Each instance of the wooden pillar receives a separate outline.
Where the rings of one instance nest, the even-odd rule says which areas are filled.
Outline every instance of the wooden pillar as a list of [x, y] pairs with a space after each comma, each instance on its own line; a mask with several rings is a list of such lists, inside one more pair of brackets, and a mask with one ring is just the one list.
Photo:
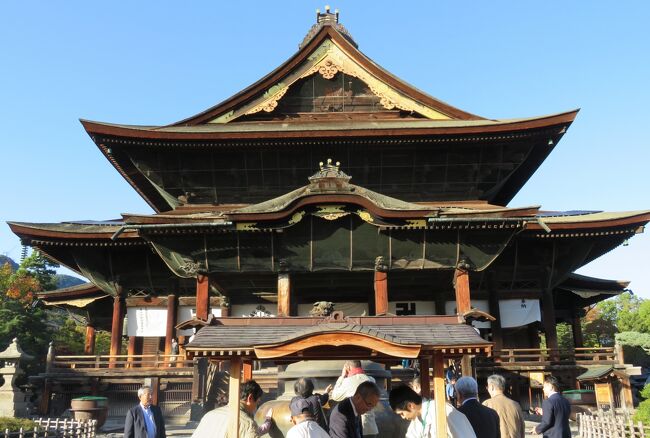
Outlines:
[[375, 311], [375, 315], [385, 315], [388, 311], [388, 287], [387, 272], [375, 270], [374, 273]]
[[110, 354], [111, 358], [109, 361], [109, 368], [115, 368], [116, 364], [113, 356], [117, 356], [121, 354], [121, 347], [123, 327], [123, 322], [124, 318], [122, 301], [121, 296], [118, 295], [114, 297], [112, 320]]
[[209, 312], [209, 277], [206, 275], [197, 275], [196, 292], [196, 318], [198, 319], [207, 320]]
[[444, 373], [444, 361], [442, 353], [438, 351], [435, 351], [433, 357], [433, 388], [436, 410], [436, 437], [446, 437], [447, 435], [446, 400], [445, 382]]
[[555, 308], [554, 307], [552, 290], [546, 289], [543, 294], [542, 300], [543, 304], [543, 313], [542, 317], [546, 339], [546, 346], [550, 351], [550, 357], [551, 361], [555, 361], [559, 360], [558, 347], [558, 342], [556, 326]]
[[[176, 336], [176, 329], [175, 329], [177, 313], [177, 304], [176, 296], [170, 294], [167, 298], [166, 330], [165, 335], [165, 339], [164, 352], [165, 356], [168, 356], [172, 354], [172, 341]], [[165, 358], [165, 363], [170, 363], [169, 357]]]
[[431, 382], [429, 374], [429, 369], [431, 365], [431, 360], [428, 356], [419, 358], [420, 366], [420, 378], [421, 396], [431, 400]]
[[96, 334], [95, 327], [88, 323], [86, 326], [85, 339], [84, 354], [89, 355], [95, 355], [95, 340]]
[[277, 315], [279, 317], [285, 317], [290, 316], [291, 312], [291, 281], [289, 273], [282, 272], [278, 274], [278, 283], [277, 288], [278, 292]]
[[158, 405], [159, 404], [160, 394], [160, 378], [158, 377], [153, 377], [152, 379], [151, 377], [152, 404], [154, 405]]
[[471, 310], [471, 300], [470, 293], [469, 272], [461, 264], [456, 269], [454, 275], [454, 282], [457, 314], [462, 315], [470, 310]]
[[222, 304], [220, 308], [221, 310], [221, 316], [224, 317], [229, 317], [230, 315], [230, 307], [231, 306]]
[[466, 354], [464, 354], [461, 359], [461, 366], [462, 376], [469, 376], [469, 377], [473, 376], [472, 363], [471, 364], [472, 355]]
[[581, 319], [579, 315], [575, 315], [572, 321], [572, 327], [574, 343], [574, 348], [582, 348], [584, 345], [583, 335], [581, 325]]
[[39, 407], [39, 413], [44, 416], [47, 416], [49, 413], [50, 400], [52, 392], [51, 383], [50, 379], [45, 379], [44, 384], [42, 395]]
[[388, 311], [388, 274], [387, 276], [388, 266], [384, 263], [384, 257], [380, 256], [375, 259], [374, 276], [374, 315], [386, 315]]
[[127, 363], [126, 367], [129, 368], [133, 368], [135, 360], [134, 356], [136, 355], [136, 349], [137, 337], [135, 336], [129, 336], [129, 338], [127, 350]]
[[489, 292], [489, 306], [490, 314], [497, 319], [491, 322], [492, 342], [494, 342], [494, 350], [499, 351], [503, 350], [503, 339], [501, 323], [498, 291], [493, 288], [492, 282], [490, 282]]
[[621, 377], [622, 391], [622, 399], [621, 407], [631, 410], [634, 409], [632, 389], [631, 388], [631, 383], [629, 377], [625, 376], [626, 377]]
[[252, 360], [245, 360], [247, 361], [243, 361], [242, 368], [242, 372], [243, 376], [242, 379], [243, 383], [252, 380], [253, 364]]
[[239, 437], [240, 398], [240, 390], [242, 366], [242, 359], [239, 357], [232, 357], [230, 360], [229, 393], [229, 404], [228, 402], [229, 418], [228, 431], [227, 436], [234, 437]]

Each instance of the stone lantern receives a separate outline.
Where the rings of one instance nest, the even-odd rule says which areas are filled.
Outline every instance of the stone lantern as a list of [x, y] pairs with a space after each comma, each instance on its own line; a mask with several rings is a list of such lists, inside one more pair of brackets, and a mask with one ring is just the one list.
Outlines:
[[4, 383], [0, 388], [0, 417], [19, 417], [27, 415], [27, 407], [26, 396], [15, 384], [15, 380], [22, 372], [19, 367], [21, 360], [31, 360], [33, 357], [23, 352], [17, 342], [15, 337], [7, 349], [0, 353], [0, 363], [4, 364], [0, 370], [0, 374], [4, 378]]

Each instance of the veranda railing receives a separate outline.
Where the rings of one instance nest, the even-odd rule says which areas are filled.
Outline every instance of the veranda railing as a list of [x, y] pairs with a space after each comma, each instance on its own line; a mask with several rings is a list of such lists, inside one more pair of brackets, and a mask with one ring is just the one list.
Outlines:
[[91, 369], [114, 368], [128, 369], [133, 368], [168, 368], [177, 367], [181, 368], [193, 366], [193, 361], [179, 355], [172, 355], [157, 354], [153, 355], [97, 355], [93, 356], [85, 355], [57, 355], [48, 361], [48, 369], [54, 368], [59, 369]]

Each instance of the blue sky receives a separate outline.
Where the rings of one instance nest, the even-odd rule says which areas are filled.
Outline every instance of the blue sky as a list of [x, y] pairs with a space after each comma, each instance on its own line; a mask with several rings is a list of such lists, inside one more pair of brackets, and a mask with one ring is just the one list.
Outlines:
[[[107, 162], [78, 123], [79, 118], [127, 124], [167, 124], [198, 113], [251, 84], [291, 56], [314, 21], [316, 8], [324, 8], [322, 1], [279, 1], [271, 2], [172, 2], [168, 1], [108, 2], [4, 2], [0, 16], [0, 178], [4, 193], [0, 216], [0, 252], [19, 259], [20, 243], [3, 222], [9, 220], [41, 222], [117, 218], [121, 212], [150, 212], [149, 207]], [[540, 204], [548, 210], [590, 209], [616, 211], [650, 209], [648, 187], [650, 103], [650, 2], [629, 0], [625, 2], [509, 1], [472, 2], [444, 1], [401, 2], [348, 0], [331, 4], [366, 55], [396, 75], [432, 95], [464, 110], [490, 118], [528, 117], [582, 108], [575, 122], [555, 150], [510, 205], [517, 206]], [[634, 292], [650, 299], [650, 231], [580, 270], [584, 274], [631, 281]]]

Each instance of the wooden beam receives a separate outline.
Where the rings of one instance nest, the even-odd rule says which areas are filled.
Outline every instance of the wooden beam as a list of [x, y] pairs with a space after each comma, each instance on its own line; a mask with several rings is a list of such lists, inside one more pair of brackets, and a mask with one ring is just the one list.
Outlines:
[[420, 379], [421, 395], [427, 399], [431, 399], [431, 382], [429, 373], [429, 369], [431, 365], [431, 361], [430, 357], [419, 357], [420, 367]]
[[[166, 356], [172, 354], [172, 341], [176, 336], [176, 330], [175, 330], [177, 315], [177, 301], [175, 295], [168, 295], [167, 302], [166, 326], [164, 351]], [[169, 358], [166, 358], [164, 362], [169, 363]]]
[[84, 350], [84, 354], [89, 355], [95, 355], [95, 342], [96, 334], [95, 327], [90, 324], [86, 325], [85, 339]]
[[242, 365], [243, 371], [243, 379], [242, 377], [243, 383], [252, 380], [253, 370], [253, 361], [251, 360], [245, 360]]
[[387, 314], [388, 310], [388, 287], [387, 272], [376, 270], [374, 272], [374, 287], [375, 297], [374, 301], [375, 305], [375, 315], [383, 315]]
[[464, 269], [461, 267], [457, 267], [454, 274], [454, 283], [457, 313], [457, 314], [462, 315], [471, 309], [471, 304], [469, 274], [468, 270]]
[[204, 320], [207, 320], [209, 312], [209, 285], [210, 283], [209, 276], [205, 275], [197, 275], [196, 292], [196, 318]]
[[227, 436], [234, 437], [239, 437], [240, 398], [240, 390], [242, 367], [242, 359], [238, 357], [232, 357], [230, 365], [229, 386], [229, 401], [228, 405], [229, 415], [228, 431]]
[[438, 351], [435, 351], [433, 357], [433, 388], [436, 410], [436, 437], [446, 437], [447, 435], [446, 400], [445, 382], [444, 373], [444, 359], [442, 353]]
[[[121, 347], [123, 327], [123, 322], [124, 318], [123, 313], [122, 298], [118, 295], [114, 297], [112, 321], [111, 333], [110, 356], [113, 357], [121, 354]], [[109, 362], [109, 368], [116, 368], [115, 359], [111, 358]]]
[[[355, 346], [381, 353], [390, 356], [398, 358], [418, 358], [421, 349], [421, 345], [410, 345], [396, 344], [361, 333], [336, 332], [313, 335], [309, 337], [291, 341], [285, 344], [266, 347], [258, 347], [254, 348], [255, 354], [258, 359], [270, 359], [293, 355], [306, 349], [322, 346], [334, 347], [345, 346]], [[336, 351], [332, 349], [330, 354], [337, 355]]]
[[277, 315], [279, 317], [285, 317], [290, 316], [291, 310], [291, 281], [289, 273], [278, 273], [278, 283], [277, 288], [278, 292]]

